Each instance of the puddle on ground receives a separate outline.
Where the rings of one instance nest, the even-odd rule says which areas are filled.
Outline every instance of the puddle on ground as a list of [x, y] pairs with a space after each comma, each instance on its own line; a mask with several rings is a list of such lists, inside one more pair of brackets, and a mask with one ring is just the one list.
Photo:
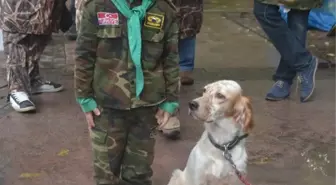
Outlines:
[[308, 185], [314, 185], [331, 184], [329, 183], [335, 184], [335, 146], [331, 144], [323, 144], [311, 149], [302, 152], [301, 155], [303, 163], [302, 164], [302, 169], [301, 174], [302, 172], [303, 181]]
[[263, 185], [331, 185], [335, 184], [335, 146], [332, 144], [320, 144], [303, 151], [297, 155], [291, 155], [292, 151], [284, 151], [282, 156], [280, 159], [276, 158], [268, 159], [259, 159], [255, 161], [250, 162], [248, 166], [248, 174], [249, 178], [254, 184]]

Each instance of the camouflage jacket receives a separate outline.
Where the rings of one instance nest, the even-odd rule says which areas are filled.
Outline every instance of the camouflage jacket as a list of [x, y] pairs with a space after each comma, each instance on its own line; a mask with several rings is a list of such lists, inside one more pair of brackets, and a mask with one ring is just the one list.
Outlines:
[[[76, 46], [75, 77], [75, 92], [77, 98], [94, 98], [98, 104], [103, 107], [119, 109], [128, 109], [146, 106], [156, 105], [164, 101], [173, 101], [178, 102], [179, 87], [178, 42], [178, 21], [176, 11], [166, 0], [158, 0], [148, 9], [142, 25], [142, 66], [144, 74], [145, 84], [139, 99], [136, 99], [135, 92], [135, 68], [131, 58], [128, 45], [127, 28], [126, 19], [109, 0], [90, 0], [84, 4]], [[135, 0], [131, 7], [139, 4], [139, 0]]]
[[181, 39], [194, 36], [199, 33], [202, 26], [203, 20], [203, 0], [172, 0], [172, 1], [178, 10], [178, 11], [180, 18], [180, 37]]
[[59, 23], [64, 4], [64, 0], [1, 0], [0, 7], [1, 7], [0, 14], [0, 21], [1, 29], [8, 32], [12, 32], [30, 34], [49, 34], [53, 31], [58, 31]]
[[318, 8], [322, 6], [323, 2], [323, 0], [257, 0], [259, 1], [266, 4], [281, 5], [283, 5], [287, 7], [288, 8], [304, 10], [306, 10], [314, 8]]

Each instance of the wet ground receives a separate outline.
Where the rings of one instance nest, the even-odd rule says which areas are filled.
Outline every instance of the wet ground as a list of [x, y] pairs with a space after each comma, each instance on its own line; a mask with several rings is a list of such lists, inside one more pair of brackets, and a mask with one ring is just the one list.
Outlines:
[[[232, 1], [228, 0], [204, 0], [205, 7], [208, 11], [212, 11], [221, 12], [223, 16], [239, 25], [246, 30], [246, 34], [249, 34], [249, 32], [253, 32], [258, 35], [266, 39], [268, 39], [256, 20], [252, 13], [253, 1], [241, 0]], [[335, 66], [336, 59], [335, 52], [335, 36], [331, 37], [327, 36], [328, 32], [310, 29], [308, 33], [308, 41], [307, 45], [310, 51], [315, 55], [324, 60], [325, 61], [320, 61], [321, 63], [320, 67], [324, 68], [333, 67]]]
[[[301, 104], [294, 88], [290, 99], [282, 102], [268, 102], [264, 100], [264, 95], [272, 84], [271, 78], [276, 62], [273, 55], [269, 54], [273, 47], [265, 39], [227, 19], [221, 12], [210, 11], [205, 14], [203, 29], [197, 39], [197, 54], [195, 74], [196, 84], [190, 87], [182, 87], [181, 100], [182, 109], [180, 115], [182, 126], [182, 139], [177, 141], [169, 141], [159, 135], [157, 136], [156, 157], [153, 166], [154, 170], [153, 185], [166, 185], [173, 169], [184, 167], [189, 153], [203, 130], [202, 123], [197, 122], [188, 116], [186, 106], [189, 101], [198, 94], [204, 85], [216, 80], [231, 79], [238, 81], [244, 89], [244, 93], [252, 99], [253, 103], [256, 126], [248, 140], [247, 145], [249, 157], [248, 178], [253, 185], [316, 185], [335, 184], [335, 69], [320, 69], [317, 74], [317, 85], [315, 101]], [[33, 97], [39, 109], [37, 114], [18, 114], [3, 104], [0, 121], [0, 185], [92, 185], [91, 152], [86, 123], [82, 114], [73, 97], [73, 82], [71, 70], [73, 63], [73, 51], [74, 43], [65, 42], [59, 37], [54, 37], [53, 45], [48, 47], [42, 61], [43, 73], [49, 79], [61, 82], [65, 85], [66, 90], [57, 94], [45, 94]], [[1, 89], [0, 94], [5, 95], [6, 89]]]

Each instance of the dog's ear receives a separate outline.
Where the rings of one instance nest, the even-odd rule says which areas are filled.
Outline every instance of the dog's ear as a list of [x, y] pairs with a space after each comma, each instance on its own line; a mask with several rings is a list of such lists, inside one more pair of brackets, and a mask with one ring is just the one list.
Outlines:
[[249, 132], [254, 126], [254, 121], [253, 116], [252, 105], [250, 99], [244, 96], [241, 96], [237, 101], [234, 106], [234, 115], [233, 115], [237, 123], [243, 124], [242, 125], [243, 129], [245, 132]]

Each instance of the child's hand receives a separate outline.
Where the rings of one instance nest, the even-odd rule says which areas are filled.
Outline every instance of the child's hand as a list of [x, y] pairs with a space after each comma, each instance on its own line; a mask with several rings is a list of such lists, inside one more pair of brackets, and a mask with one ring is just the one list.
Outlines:
[[98, 108], [95, 108], [93, 111], [87, 112], [84, 113], [87, 121], [89, 130], [93, 128], [94, 127], [95, 127], [94, 119], [93, 118], [93, 114], [96, 114], [94, 115], [99, 116], [100, 114], [100, 112]]
[[155, 116], [156, 120], [157, 118], [157, 123], [159, 124], [159, 128], [157, 129], [160, 129], [164, 127], [167, 123], [169, 119], [171, 116], [171, 114], [159, 108]]

